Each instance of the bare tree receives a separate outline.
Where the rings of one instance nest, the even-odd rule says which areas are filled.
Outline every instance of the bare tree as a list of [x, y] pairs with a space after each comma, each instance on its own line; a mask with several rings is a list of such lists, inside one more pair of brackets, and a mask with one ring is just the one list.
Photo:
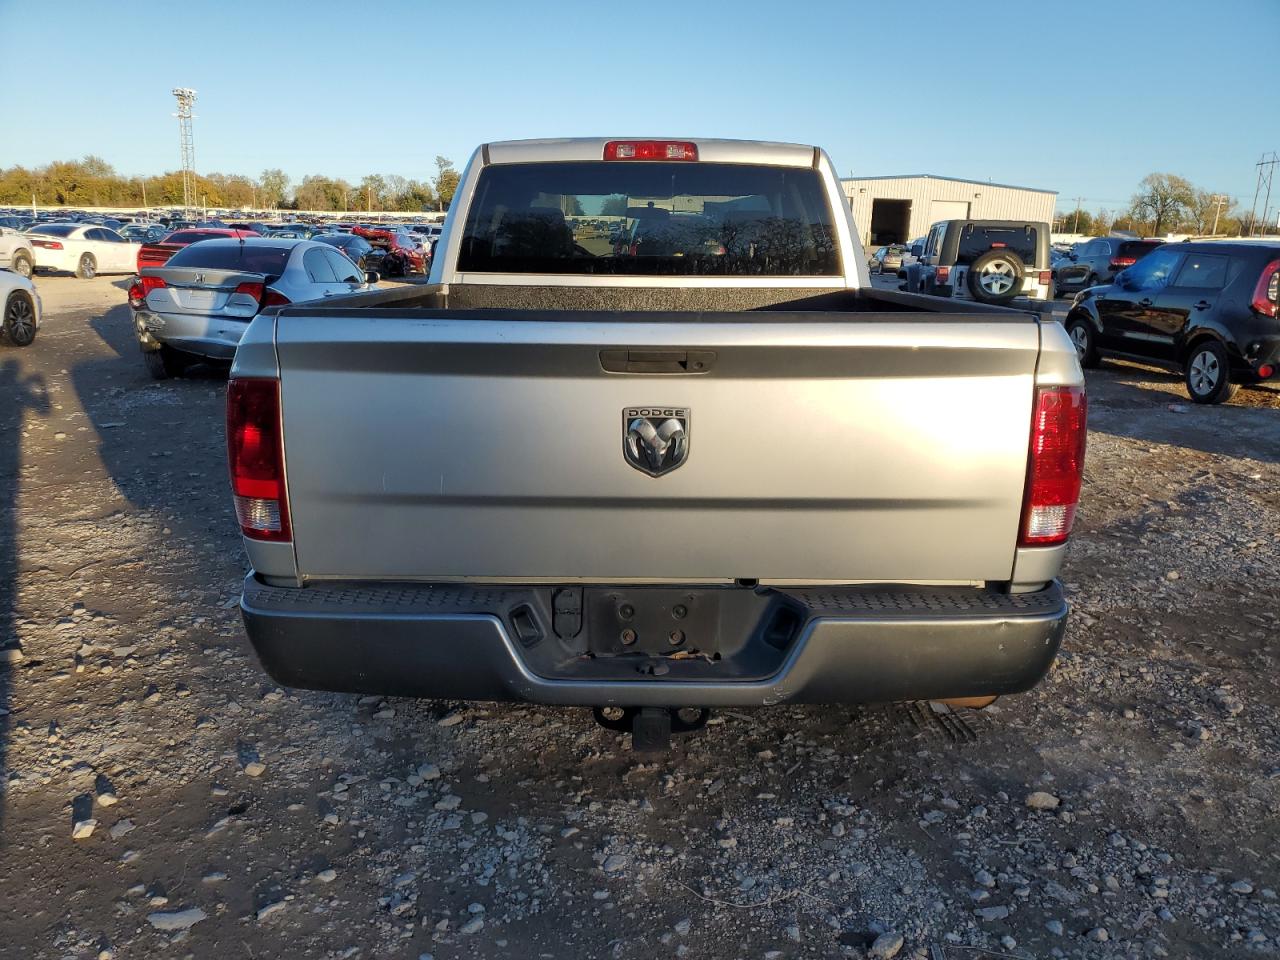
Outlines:
[[1171, 174], [1151, 173], [1142, 180], [1138, 192], [1133, 197], [1131, 203], [1131, 217], [1145, 224], [1150, 224], [1152, 236], [1158, 236], [1168, 228], [1176, 227], [1195, 203], [1195, 189], [1186, 179]]

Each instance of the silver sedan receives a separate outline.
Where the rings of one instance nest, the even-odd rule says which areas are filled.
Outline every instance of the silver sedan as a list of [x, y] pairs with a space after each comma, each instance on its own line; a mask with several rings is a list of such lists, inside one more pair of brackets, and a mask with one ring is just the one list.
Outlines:
[[231, 360], [249, 322], [263, 309], [366, 290], [379, 279], [376, 273], [365, 273], [337, 249], [325, 244], [304, 240], [270, 238], [208, 239], [185, 246], [161, 267], [145, 268], [130, 290], [129, 300], [135, 311], [135, 327], [148, 371], [157, 379], [179, 375], [197, 359]]

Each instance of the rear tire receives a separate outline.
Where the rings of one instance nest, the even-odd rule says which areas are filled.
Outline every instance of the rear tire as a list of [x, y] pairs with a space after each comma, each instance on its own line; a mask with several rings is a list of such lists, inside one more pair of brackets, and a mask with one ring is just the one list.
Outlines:
[[15, 290], [10, 295], [5, 305], [2, 329], [5, 339], [14, 346], [25, 347], [32, 343], [36, 335], [36, 318], [34, 304], [29, 294], [22, 290]]
[[81, 279], [93, 279], [97, 274], [96, 263], [96, 259], [91, 253], [85, 253], [80, 258], [76, 272], [76, 276]]
[[34, 274], [34, 263], [30, 256], [24, 253], [19, 252], [14, 255], [12, 259], [11, 265], [14, 271], [20, 275], [28, 279]]
[[1099, 363], [1099, 356], [1096, 343], [1096, 332], [1091, 322], [1082, 316], [1068, 320], [1066, 329], [1076, 349], [1077, 356], [1082, 367], [1087, 369], [1097, 367]]
[[1238, 389], [1238, 384], [1233, 384], [1230, 379], [1230, 361], [1226, 350], [1217, 340], [1203, 340], [1193, 346], [1187, 357], [1184, 369], [1184, 381], [1190, 397], [1194, 402], [1204, 404], [1218, 404], [1229, 400]]
[[1017, 255], [1002, 249], [992, 249], [975, 259], [967, 272], [966, 283], [973, 298], [981, 302], [998, 305], [1007, 303], [1021, 294], [1025, 269], [1021, 260]]
[[148, 351], [143, 351], [144, 363], [153, 380], [164, 380], [182, 375], [190, 364], [190, 360], [187, 355], [163, 344], [158, 350]]

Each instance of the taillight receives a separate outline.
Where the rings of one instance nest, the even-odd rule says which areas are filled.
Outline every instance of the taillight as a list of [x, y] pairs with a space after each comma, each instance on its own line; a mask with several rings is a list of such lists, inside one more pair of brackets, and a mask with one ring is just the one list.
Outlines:
[[145, 276], [141, 278], [142, 297], [144, 297], [152, 291], [156, 289], [165, 288], [167, 285], [164, 279], [157, 277]]
[[145, 296], [143, 288], [140, 282], [136, 281], [130, 285], [128, 292], [128, 300], [131, 307], [135, 309], [140, 309], [143, 305]]
[[1023, 546], [1048, 546], [1065, 543], [1070, 533], [1080, 493], [1086, 446], [1087, 401], [1083, 387], [1050, 387], [1037, 390], [1031, 430], [1025, 497], [1019, 543]]
[[233, 378], [228, 382], [227, 405], [227, 434], [229, 467], [237, 517], [244, 536], [255, 540], [279, 542], [291, 540], [291, 535], [284, 472], [280, 395], [277, 379]]
[[1280, 260], [1272, 260], [1262, 271], [1253, 294], [1251, 305], [1254, 310], [1266, 316], [1274, 318], [1280, 314]]
[[1043, 270], [1038, 272], [1038, 284], [1047, 285], [1052, 282], [1052, 270]]
[[610, 141], [604, 145], [603, 160], [682, 161], [698, 161], [698, 148], [693, 142], [675, 141], [645, 140], [643, 141]]
[[1113, 270], [1119, 270], [1131, 266], [1137, 262], [1136, 258], [1132, 257], [1113, 257], [1110, 261], [1110, 265]]
[[50, 240], [42, 240], [32, 238], [32, 245], [38, 247], [53, 250], [63, 250], [62, 242]]
[[259, 303], [259, 309], [270, 306], [288, 305], [292, 302], [284, 295], [273, 289], [267, 288], [263, 282], [251, 281], [239, 283], [233, 294], [242, 294], [250, 297]]
[[935, 283], [945, 283], [949, 282], [950, 276], [950, 267], [946, 266], [940, 266], [936, 268], [935, 279]]

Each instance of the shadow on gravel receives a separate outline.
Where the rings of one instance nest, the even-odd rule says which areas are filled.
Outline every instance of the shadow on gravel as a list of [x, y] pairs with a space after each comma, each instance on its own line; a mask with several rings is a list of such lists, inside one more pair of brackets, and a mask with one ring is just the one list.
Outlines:
[[[102, 463], [124, 496], [138, 508], [163, 510], [176, 525], [175, 535], [205, 540], [211, 529], [196, 516], [214, 503], [193, 502], [193, 492], [203, 502], [206, 491], [230, 517], [230, 497], [225, 492], [225, 448], [222, 404], [229, 364], [196, 364], [181, 378], [157, 382], [146, 372], [134, 333], [132, 312], [124, 303], [90, 319], [89, 325], [116, 356], [90, 359], [76, 365], [70, 373], [79, 399], [97, 434]], [[236, 527], [229, 519], [225, 533], [232, 534]]]
[[[1280, 392], [1268, 386], [1243, 387], [1230, 403], [1217, 406], [1197, 405], [1181, 390], [1181, 377], [1164, 371], [1107, 364], [1089, 372], [1087, 383], [1090, 398], [1089, 423], [1090, 433], [1103, 433], [1145, 442], [1184, 448], [1210, 454], [1273, 463], [1280, 462]], [[1178, 385], [1178, 392], [1168, 392], [1145, 385], [1155, 383]]]
[[15, 628], [18, 582], [19, 552], [17, 546], [17, 500], [21, 485], [21, 446], [24, 423], [28, 412], [47, 417], [50, 408], [43, 377], [24, 373], [17, 357], [9, 356], [0, 361], [0, 482], [6, 491], [0, 502], [0, 849], [3, 848], [5, 807], [3, 787], [8, 781], [7, 752], [12, 681], [20, 656], [34, 656], [33, 651], [20, 652]]

